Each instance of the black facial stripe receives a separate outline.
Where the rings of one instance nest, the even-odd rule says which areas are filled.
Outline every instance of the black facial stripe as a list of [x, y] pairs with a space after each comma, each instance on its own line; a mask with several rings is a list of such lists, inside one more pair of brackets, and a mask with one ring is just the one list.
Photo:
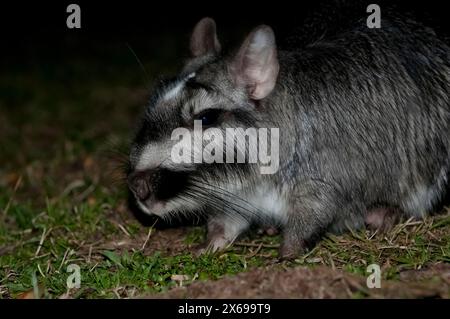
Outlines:
[[188, 174], [184, 172], [176, 172], [164, 169], [159, 172], [160, 179], [156, 181], [157, 185], [155, 193], [156, 198], [163, 200], [167, 200], [173, 198], [177, 196], [184, 191], [188, 184]]
[[197, 81], [194, 76], [194, 78], [190, 78], [190, 79], [186, 81], [185, 86], [187, 88], [193, 90], [203, 89], [204, 90], [207, 92], [211, 92], [213, 89], [209, 86], [203, 83]]

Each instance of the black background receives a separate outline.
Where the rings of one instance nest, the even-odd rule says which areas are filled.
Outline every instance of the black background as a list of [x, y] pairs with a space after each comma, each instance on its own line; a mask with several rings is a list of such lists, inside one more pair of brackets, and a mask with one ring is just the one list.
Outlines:
[[212, 16], [221, 24], [229, 26], [256, 23], [273, 23], [280, 26], [289, 27], [296, 25], [311, 11], [323, 8], [341, 7], [352, 8], [359, 11], [363, 10], [371, 3], [375, 3], [381, 6], [394, 5], [401, 11], [409, 11], [415, 13], [421, 18], [433, 21], [437, 24], [448, 26], [448, 16], [447, 5], [445, 1], [412, 1], [396, 0], [386, 1], [382, 0], [376, 1], [355, 0], [351, 1], [337, 0], [316, 0], [292, 1], [282, 0], [272, 1], [240, 0], [216, 1], [210, 0], [178, 1], [174, 0], [152, 1], [129, 0], [125, 1], [101, 0], [92, 1], [80, 0], [64, 1], [15, 2], [3, 3], [0, 8], [0, 23], [2, 35], [29, 35], [44, 34], [48, 36], [64, 34], [68, 32], [65, 22], [67, 17], [66, 8], [71, 2], [80, 5], [82, 12], [82, 33], [118, 34], [126, 34], [138, 32], [152, 32], [189, 26], [204, 16]]
[[[438, 316], [446, 313], [449, 304], [448, 300], [347, 300], [284, 300], [280, 299], [272, 300], [265, 299], [237, 300], [126, 300], [120, 300], [0, 300], [3, 314], [11, 313], [16, 316], [30, 314], [35, 317], [58, 318], [68, 317], [73, 318], [97, 316], [103, 317], [122, 318], [136, 316], [147, 318], [288, 318], [326, 317], [331, 318], [382, 318], [387, 317], [410, 318], [422, 318], [426, 316]], [[178, 314], [178, 308], [187, 304], [192, 305], [205, 305], [219, 308], [225, 303], [237, 304], [248, 303], [262, 303], [271, 305], [271, 312], [267, 314], [226, 314], [216, 313], [210, 316]]]
[[[312, 11], [323, 10], [336, 28], [346, 23], [351, 15], [367, 16], [365, 9], [369, 3], [375, 2], [381, 6], [383, 19], [383, 7], [389, 5], [395, 4], [395, 10], [411, 12], [419, 20], [434, 28], [444, 36], [448, 36], [449, 22], [446, 1], [423, 1], [419, 2], [409, 1], [345, 1], [341, 0], [289, 1], [285, 0], [269, 1], [242, 0], [216, 1], [211, 0], [179, 1], [172, 0], [154, 1], [131, 0], [125, 1], [100, 1], [73, 0], [71, 1], [49, 1], [1, 3], [0, 8], [0, 33], [2, 45], [0, 56], [12, 58], [16, 62], [21, 63], [25, 58], [41, 52], [58, 51], [62, 54], [88, 54], [93, 47], [114, 42], [132, 41], [134, 45], [142, 46], [147, 50], [157, 50], [159, 44], [156, 36], [183, 36], [186, 40], [195, 23], [204, 16], [212, 16], [217, 22], [219, 34], [230, 34], [230, 39], [242, 38], [242, 29], [248, 32], [250, 28], [262, 23], [271, 25], [279, 36], [298, 28]], [[79, 4], [81, 8], [81, 29], [68, 29], [66, 25], [67, 16], [66, 9], [69, 3]], [[297, 33], [303, 33], [300, 28]]]

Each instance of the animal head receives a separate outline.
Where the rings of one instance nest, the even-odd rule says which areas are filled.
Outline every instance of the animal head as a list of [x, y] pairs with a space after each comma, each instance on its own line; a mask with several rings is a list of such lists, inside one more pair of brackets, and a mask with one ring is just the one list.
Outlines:
[[[215, 22], [209, 18], [205, 18], [198, 22], [193, 31], [190, 42], [191, 57], [176, 78], [162, 83], [154, 90], [131, 148], [128, 184], [139, 206], [144, 212], [164, 217], [174, 213], [201, 210], [205, 205], [214, 206], [221, 205], [237, 189], [255, 173], [255, 164], [248, 160], [255, 151], [248, 146], [255, 133], [246, 129], [260, 127], [264, 117], [258, 109], [259, 102], [264, 99], [273, 91], [277, 78], [279, 68], [274, 33], [269, 26], [259, 26], [249, 34], [235, 53], [229, 56], [222, 56], [220, 43], [217, 37]], [[227, 137], [227, 128], [242, 128], [242, 131], [235, 131], [235, 137]], [[227, 154], [227, 146], [233, 145], [234, 155]], [[247, 144], [238, 141], [242, 134]], [[244, 156], [244, 162], [239, 161], [239, 156]], [[196, 140], [200, 133], [201, 138]]]

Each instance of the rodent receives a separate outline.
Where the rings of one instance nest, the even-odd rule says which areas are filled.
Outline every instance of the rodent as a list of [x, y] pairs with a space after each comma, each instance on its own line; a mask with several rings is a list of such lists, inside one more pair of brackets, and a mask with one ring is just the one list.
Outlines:
[[[382, 29], [370, 29], [363, 23], [330, 38], [322, 38], [306, 46], [285, 51], [277, 49], [275, 34], [269, 26], [262, 25], [255, 28], [232, 54], [222, 55], [214, 20], [205, 17], [195, 26], [190, 43], [191, 57], [176, 78], [161, 84], [155, 88], [131, 147], [128, 184], [139, 206], [144, 212], [166, 218], [187, 214], [207, 216], [207, 251], [216, 251], [227, 247], [253, 223], [273, 224], [282, 230], [281, 258], [296, 257], [328, 232], [341, 233], [349, 228], [359, 229], [394, 210], [402, 216], [420, 218], [431, 212], [443, 196], [448, 184], [450, 161], [450, 81], [450, 49], [431, 30], [411, 20], [384, 19]], [[228, 127], [279, 128], [279, 167], [275, 174], [261, 174], [260, 163], [204, 163], [178, 164], [171, 160], [171, 151], [176, 141], [171, 139], [172, 131], [181, 126], [192, 131], [194, 120], [199, 120], [206, 126], [224, 130]]]

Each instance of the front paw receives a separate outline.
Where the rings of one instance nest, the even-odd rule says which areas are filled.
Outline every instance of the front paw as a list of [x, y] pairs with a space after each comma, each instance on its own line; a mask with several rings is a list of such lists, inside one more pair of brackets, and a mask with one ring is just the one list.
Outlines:
[[222, 238], [216, 238], [208, 241], [198, 246], [197, 250], [196, 251], [196, 256], [207, 255], [215, 254], [216, 253], [224, 250], [230, 246], [231, 242], [227, 241], [227, 240], [221, 237]]

